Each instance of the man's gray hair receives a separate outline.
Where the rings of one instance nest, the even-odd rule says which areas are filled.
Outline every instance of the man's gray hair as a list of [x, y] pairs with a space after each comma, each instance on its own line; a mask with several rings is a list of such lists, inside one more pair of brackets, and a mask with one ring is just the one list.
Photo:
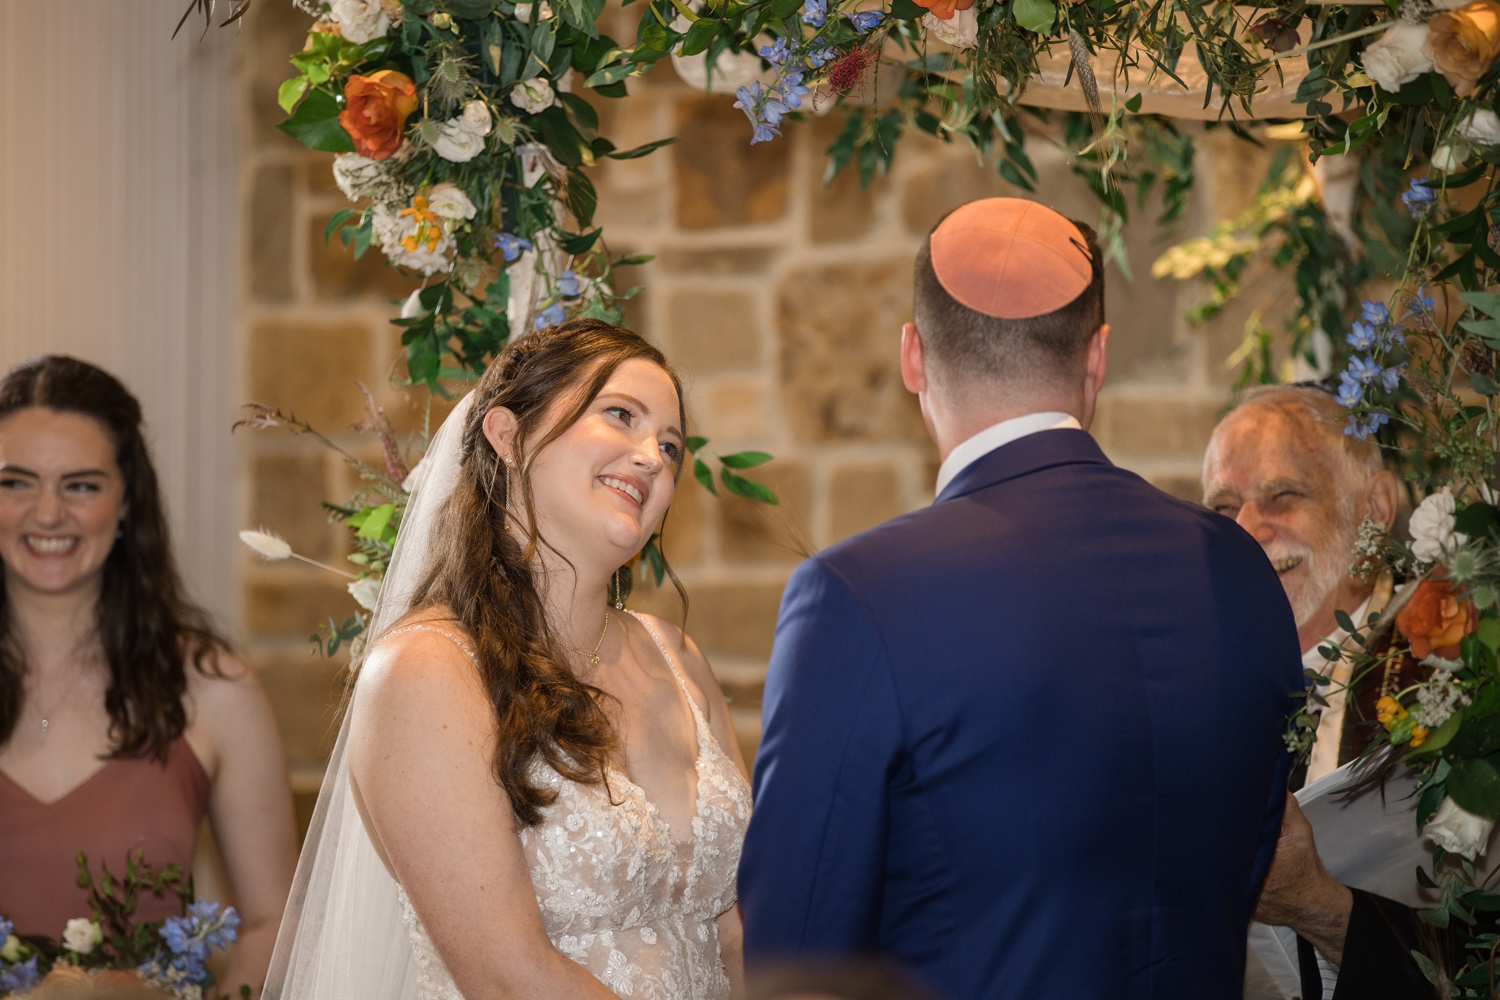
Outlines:
[[1349, 417], [1348, 411], [1329, 393], [1310, 386], [1270, 385], [1253, 387], [1240, 395], [1235, 401], [1230, 413], [1253, 407], [1267, 408], [1323, 430], [1341, 443], [1339, 450], [1343, 460], [1345, 478], [1351, 484], [1365, 484], [1371, 477], [1386, 469], [1379, 445], [1373, 440], [1361, 441], [1353, 435], [1344, 433]]

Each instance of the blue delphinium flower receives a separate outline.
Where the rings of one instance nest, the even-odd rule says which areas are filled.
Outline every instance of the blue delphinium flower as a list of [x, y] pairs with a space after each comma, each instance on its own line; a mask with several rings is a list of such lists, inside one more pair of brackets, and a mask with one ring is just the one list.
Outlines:
[[856, 31], [860, 34], [864, 34], [879, 24], [883, 18], [883, 13], [874, 11], [867, 11], [850, 15], [849, 19]]
[[1364, 385], [1356, 380], [1346, 371], [1341, 374], [1341, 382], [1336, 397], [1338, 403], [1345, 408], [1352, 409], [1363, 401]]
[[532, 244], [528, 241], [508, 233], [502, 232], [495, 237], [494, 246], [502, 251], [504, 262], [513, 262], [520, 256], [521, 252], [533, 249]]
[[555, 303], [538, 313], [535, 319], [535, 329], [540, 330], [562, 323], [566, 317], [565, 311], [561, 303]]
[[803, 23], [816, 27], [821, 27], [826, 23], [827, 13], [827, 0], [806, 0], [801, 17]]
[[26, 962], [0, 967], [0, 993], [25, 994], [41, 979], [37, 965], [38, 957], [34, 956]]
[[747, 87], [743, 86], [736, 91], [737, 100], [733, 107], [742, 109], [754, 127], [751, 144], [769, 140], [781, 134], [776, 127], [791, 108], [776, 96], [776, 92], [764, 90], [758, 80]]
[[1436, 195], [1431, 188], [1429, 179], [1416, 178], [1411, 181], [1408, 190], [1402, 194], [1402, 200], [1412, 215], [1417, 216], [1422, 214], [1436, 201]]
[[772, 45], [759, 48], [759, 54], [774, 66], [778, 66], [786, 60], [789, 54], [788, 41], [784, 38], [777, 38]]
[[572, 270], [565, 270], [559, 277], [557, 284], [557, 293], [564, 297], [577, 297], [580, 293], [580, 286], [576, 273]]
[[1352, 325], [1352, 332], [1346, 336], [1346, 342], [1357, 350], [1370, 351], [1375, 347], [1379, 339], [1375, 328], [1369, 324], [1356, 321]]
[[1355, 356], [1350, 359], [1348, 373], [1351, 377], [1366, 385], [1373, 382], [1380, 376], [1381, 366], [1371, 358]]
[[1425, 315], [1430, 316], [1435, 305], [1432, 296], [1426, 294], [1426, 285], [1421, 285], [1408, 302], [1408, 308], [1402, 320], [1421, 317]]
[[803, 85], [804, 71], [798, 70], [787, 75], [775, 88], [776, 92], [781, 95], [781, 99], [789, 108], [796, 109], [801, 107], [801, 99], [809, 92], [809, 88]]
[[183, 917], [173, 916], [167, 918], [159, 932], [165, 941], [170, 952], [174, 955], [180, 955], [186, 953], [194, 944], [193, 940], [195, 929], [193, 920]]
[[1381, 374], [1381, 380], [1382, 386], [1387, 393], [1394, 392], [1398, 387], [1403, 373], [1401, 369], [1393, 367], [1384, 369]]
[[820, 68], [838, 55], [838, 47], [829, 46], [808, 52], [805, 58], [810, 68]]
[[4, 942], [13, 931], [13, 923], [3, 917], [0, 917], [0, 945]]
[[1391, 319], [1387, 306], [1382, 302], [1367, 300], [1362, 303], [1362, 316], [1366, 323], [1378, 326], [1386, 323]]
[[1345, 429], [1345, 434], [1354, 436], [1361, 441], [1365, 441], [1383, 425], [1389, 421], [1389, 417], [1383, 413], [1369, 413], [1362, 418], [1358, 416], [1351, 416], [1349, 424]]

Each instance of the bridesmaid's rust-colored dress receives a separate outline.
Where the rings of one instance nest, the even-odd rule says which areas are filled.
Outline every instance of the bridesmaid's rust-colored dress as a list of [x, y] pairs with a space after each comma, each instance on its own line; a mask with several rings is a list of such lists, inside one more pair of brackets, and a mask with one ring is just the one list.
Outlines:
[[[173, 862], [191, 871], [196, 837], [208, 805], [210, 782], [200, 762], [183, 737], [172, 742], [165, 766], [155, 759], [110, 759], [98, 771], [54, 803], [42, 803], [0, 770], [0, 914], [14, 922], [17, 933], [60, 938], [67, 919], [92, 916], [85, 890], [78, 886], [76, 855], [83, 850], [97, 879], [102, 861], [116, 877], [124, 873], [127, 857], [139, 850], [157, 871]], [[140, 898], [135, 916], [141, 921], [157, 920], [177, 913], [179, 904], [174, 894], [159, 898], [147, 893]]]

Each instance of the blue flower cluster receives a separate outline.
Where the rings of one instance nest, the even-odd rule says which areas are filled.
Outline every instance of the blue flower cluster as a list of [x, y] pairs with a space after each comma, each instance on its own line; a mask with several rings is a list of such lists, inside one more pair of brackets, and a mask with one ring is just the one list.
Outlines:
[[827, 18], [827, 0], [806, 0], [801, 17], [802, 22], [817, 28], [824, 26]]
[[[7, 963], [3, 955], [0, 955], [0, 996], [11, 993], [22, 994], [28, 992], [40, 979], [37, 955], [24, 962]], [[12, 922], [0, 916], [0, 947], [4, 946], [14, 929]]]
[[[777, 70], [777, 78], [770, 88], [763, 88], [759, 80], [737, 89], [735, 107], [744, 111], [753, 126], [752, 144], [770, 140], [781, 135], [779, 125], [786, 115], [802, 106], [802, 98], [810, 92], [804, 81], [807, 69], [820, 67], [837, 55], [837, 49], [831, 46], [818, 49], [797, 60], [791, 60], [792, 49], [787, 39], [779, 38], [771, 45], [760, 47], [759, 54]], [[819, 26], [826, 22], [826, 0], [807, 0], [802, 20]]]
[[878, 25], [885, 15], [877, 11], [867, 11], [849, 15], [849, 19], [857, 32], [862, 35], [866, 33]]
[[153, 960], [142, 965], [138, 971], [149, 978], [158, 976], [163, 968], [181, 970], [192, 982], [203, 984], [210, 980], [205, 963], [213, 949], [225, 949], [237, 939], [237, 929], [242, 922], [233, 907], [221, 908], [221, 904], [199, 899], [188, 907], [188, 917], [168, 917], [159, 931], [166, 944], [168, 955], [158, 954]]
[[557, 280], [555, 287], [559, 299], [540, 311], [534, 319], [534, 328], [539, 330], [562, 323], [566, 318], [565, 308], [560, 299], [578, 297], [581, 292], [580, 280], [574, 270], [563, 271]]
[[[1347, 369], [1341, 373], [1337, 401], [1346, 408], [1352, 409], [1365, 403], [1367, 389], [1378, 384], [1386, 393], [1394, 392], [1399, 386], [1403, 371], [1399, 366], [1383, 367], [1381, 361], [1394, 345], [1405, 342], [1402, 327], [1393, 322], [1388, 308], [1383, 302], [1365, 301], [1362, 305], [1361, 320], [1354, 322], [1346, 340], [1356, 351], [1365, 352], [1351, 357]], [[1389, 421], [1387, 413], [1352, 414], [1345, 432], [1363, 441]]]
[[1435, 203], [1436, 193], [1431, 189], [1431, 180], [1420, 178], [1411, 180], [1407, 191], [1402, 194], [1401, 199], [1412, 216], [1421, 216]]

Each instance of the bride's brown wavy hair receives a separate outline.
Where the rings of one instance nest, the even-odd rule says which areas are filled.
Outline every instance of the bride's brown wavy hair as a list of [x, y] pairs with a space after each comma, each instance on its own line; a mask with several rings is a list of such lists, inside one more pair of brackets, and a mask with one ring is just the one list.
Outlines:
[[[540, 535], [535, 518], [530, 475], [536, 456], [572, 426], [584, 413], [622, 363], [639, 358], [659, 366], [671, 379], [678, 396], [680, 427], [686, 427], [681, 382], [660, 351], [635, 332], [596, 320], [578, 319], [514, 340], [479, 379], [464, 428], [459, 478], [441, 524], [435, 527], [431, 569], [414, 594], [413, 608], [445, 608], [473, 641], [481, 677], [498, 721], [494, 770], [523, 827], [540, 823], [540, 810], [555, 801], [556, 793], [531, 782], [528, 772], [538, 758], [572, 781], [601, 785], [618, 739], [602, 705], [605, 693], [575, 677], [547, 620], [533, 570], [539, 548], [549, 544]], [[517, 420], [509, 485], [501, 459], [482, 431], [484, 418], [495, 407], [509, 408]], [[527, 538], [524, 545], [503, 528], [508, 510], [513, 519], [524, 516]], [[572, 407], [528, 448], [558, 403]], [[506, 490], [516, 490], [517, 505]]]

